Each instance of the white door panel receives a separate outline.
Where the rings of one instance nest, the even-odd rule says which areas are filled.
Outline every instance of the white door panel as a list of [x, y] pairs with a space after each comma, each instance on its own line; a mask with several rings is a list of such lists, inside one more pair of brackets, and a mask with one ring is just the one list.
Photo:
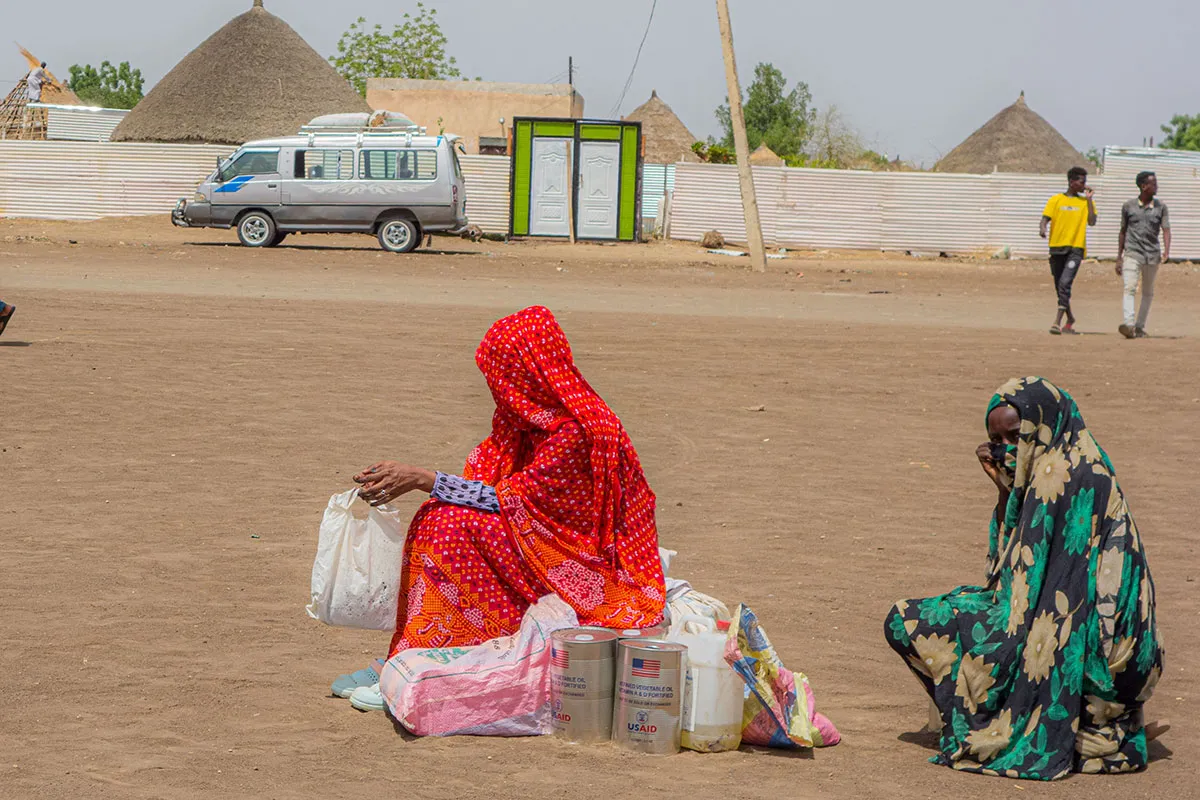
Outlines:
[[620, 144], [616, 142], [582, 142], [580, 149], [580, 178], [578, 234], [580, 238], [617, 239]]
[[532, 170], [530, 235], [565, 237], [569, 235], [569, 220], [568, 205], [571, 201], [570, 178], [568, 171], [568, 152], [574, 143], [564, 139], [533, 139], [533, 163]]

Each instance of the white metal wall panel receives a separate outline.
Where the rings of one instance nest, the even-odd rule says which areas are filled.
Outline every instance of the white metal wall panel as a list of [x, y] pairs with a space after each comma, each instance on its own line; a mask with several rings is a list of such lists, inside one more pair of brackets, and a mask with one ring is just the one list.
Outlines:
[[[746, 241], [746, 232], [736, 165], [681, 163], [675, 165], [675, 188], [672, 196], [671, 213], [672, 237], [699, 241], [708, 230], [717, 230], [729, 241]], [[790, 216], [782, 190], [782, 168], [754, 167], [753, 174], [764, 238], [768, 245], [776, 245], [779, 225]]]
[[51, 140], [106, 142], [110, 140], [113, 131], [129, 112], [125, 110], [69, 106], [47, 105], [47, 138]]
[[674, 190], [675, 164], [655, 164], [645, 163], [643, 167], [642, 196], [641, 216], [646, 219], [651, 219], [657, 216], [659, 207], [665, 195], [670, 194]]
[[786, 212], [779, 221], [778, 239], [782, 244], [815, 248], [868, 249], [878, 247], [881, 237], [883, 186], [872, 173], [857, 171], [840, 172], [820, 169], [787, 169], [782, 171], [781, 183]]
[[216, 157], [229, 155], [235, 148], [227, 146], [126, 143], [96, 143], [0, 140], [0, 216], [87, 220], [104, 217], [168, 213], [180, 197], [190, 197], [196, 186], [214, 169]]
[[987, 245], [988, 233], [988, 185], [986, 176], [891, 172], [877, 174], [884, 187], [881, 231], [882, 237], [881, 247], [890, 250], [908, 250], [930, 252], [968, 252]]
[[486, 233], [506, 234], [509, 229], [510, 201], [509, 197], [510, 161], [509, 156], [477, 155], [460, 155], [459, 159], [463, 170], [467, 203], [466, 210], [470, 223], [479, 227]]

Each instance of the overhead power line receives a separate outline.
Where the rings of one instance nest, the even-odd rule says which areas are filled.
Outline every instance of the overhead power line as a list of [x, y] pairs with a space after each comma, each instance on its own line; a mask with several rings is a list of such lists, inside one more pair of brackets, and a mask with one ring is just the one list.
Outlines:
[[653, 20], [657, 4], [657, 0], [653, 0], [648, 21], [642, 38], [637, 50], [631, 71], [627, 80], [625, 83], [620, 97], [610, 113], [610, 117], [614, 117], [618, 114], [620, 109], [631, 86], [641, 54], [649, 33]]

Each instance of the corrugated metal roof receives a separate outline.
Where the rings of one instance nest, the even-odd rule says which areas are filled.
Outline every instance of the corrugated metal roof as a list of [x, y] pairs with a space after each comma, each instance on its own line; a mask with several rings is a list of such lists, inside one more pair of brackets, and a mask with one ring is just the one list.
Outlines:
[[47, 112], [47, 138], [51, 140], [106, 142], [110, 140], [112, 131], [130, 111], [122, 109], [32, 103], [28, 106], [35, 108], [45, 108]]
[[190, 197], [196, 186], [213, 170], [217, 156], [228, 156], [234, 148], [227, 146], [126, 143], [98, 143], [0, 140], [0, 216], [87, 220], [102, 217], [168, 213], [180, 197]]
[[463, 171], [467, 204], [466, 209], [470, 223], [479, 227], [486, 233], [506, 234], [509, 229], [510, 204], [509, 193], [510, 158], [506, 156], [478, 155], [460, 155], [459, 160]]

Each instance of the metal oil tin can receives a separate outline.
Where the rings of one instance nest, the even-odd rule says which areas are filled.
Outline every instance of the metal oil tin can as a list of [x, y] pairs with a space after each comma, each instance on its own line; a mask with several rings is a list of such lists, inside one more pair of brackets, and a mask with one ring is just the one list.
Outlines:
[[687, 668], [687, 647], [681, 644], [639, 639], [628, 639], [618, 642], [616, 703], [612, 737], [614, 742], [623, 747], [651, 754], [669, 754], [679, 752], [682, 690]]
[[551, 668], [551, 686], [552, 722], [555, 735], [571, 741], [582, 742], [607, 741], [611, 736], [615, 678], [616, 634], [610, 631], [594, 629], [562, 629], [552, 633]]

